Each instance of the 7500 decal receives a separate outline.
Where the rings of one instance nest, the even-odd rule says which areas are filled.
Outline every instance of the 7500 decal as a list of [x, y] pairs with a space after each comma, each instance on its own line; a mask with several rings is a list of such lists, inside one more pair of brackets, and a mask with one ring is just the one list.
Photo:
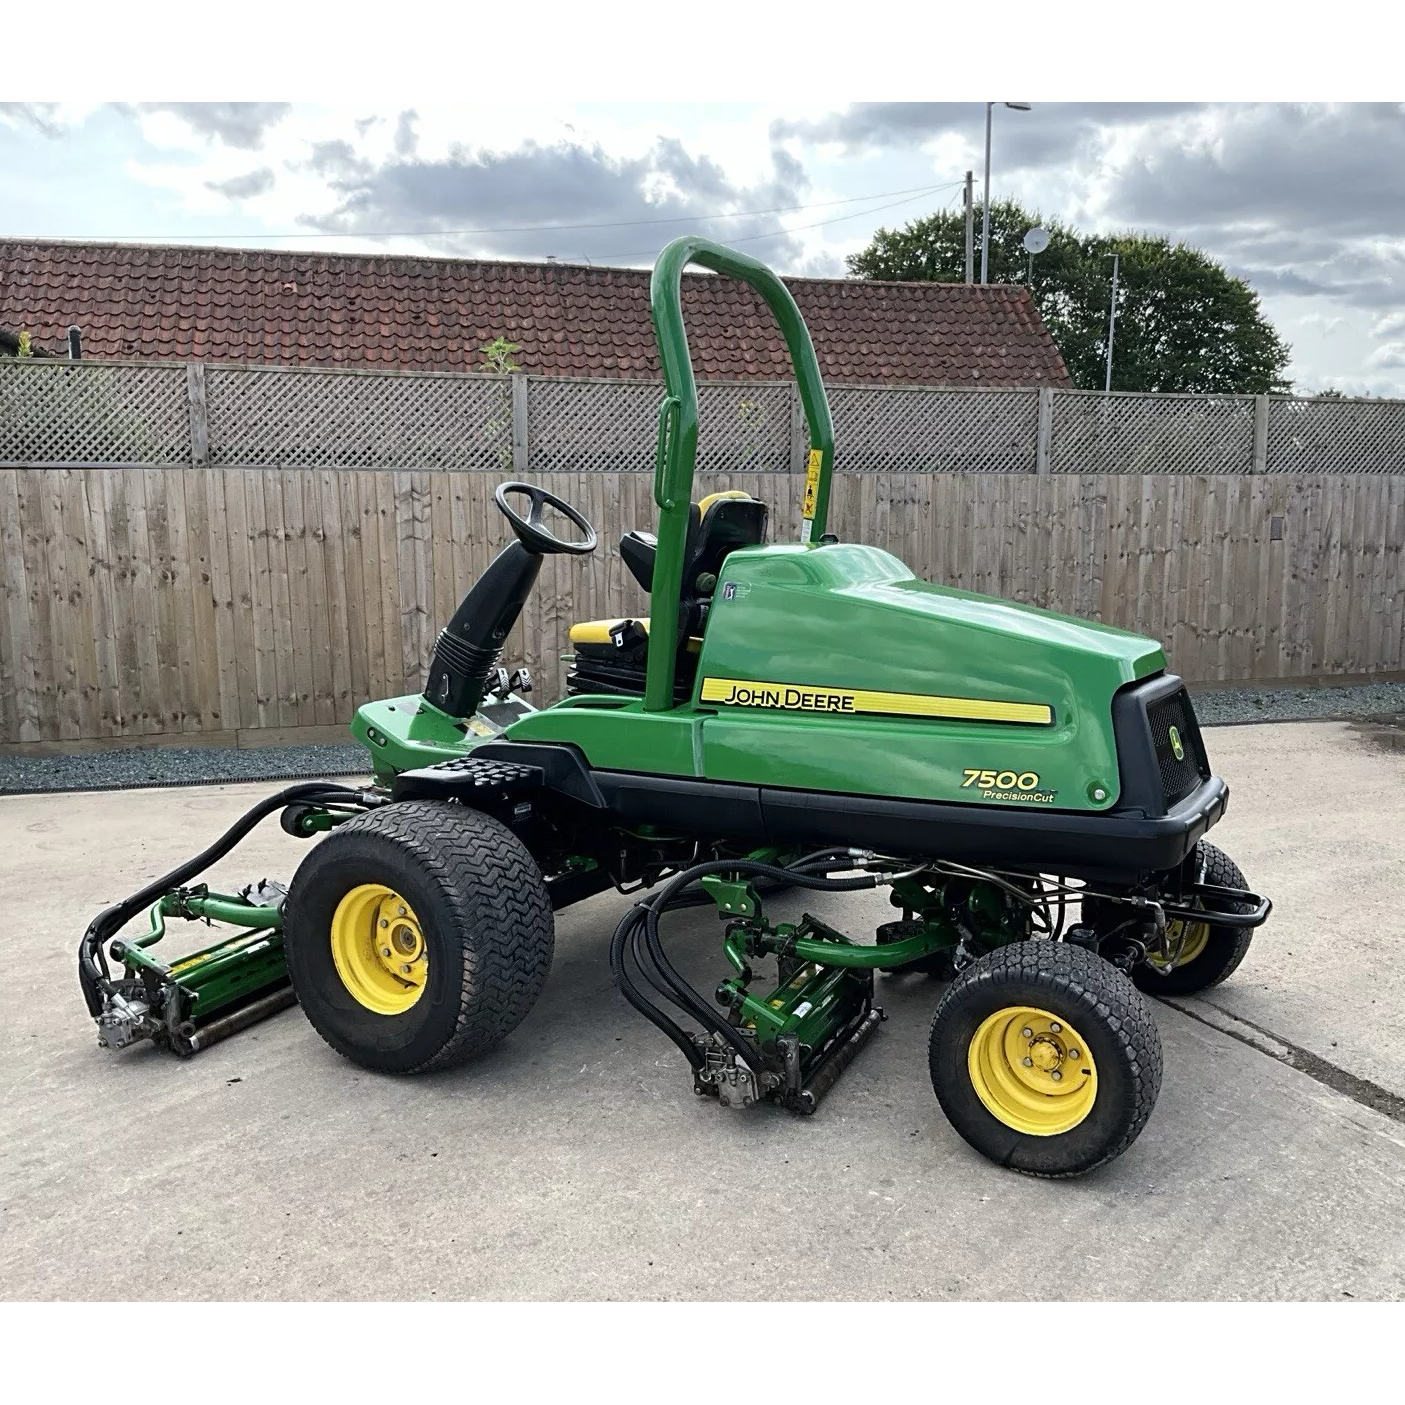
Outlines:
[[1002, 801], [1013, 800], [1049, 804], [1053, 803], [1057, 792], [1041, 790], [1039, 774], [1032, 771], [1022, 771], [973, 768], [964, 768], [961, 788], [979, 790], [982, 799]]

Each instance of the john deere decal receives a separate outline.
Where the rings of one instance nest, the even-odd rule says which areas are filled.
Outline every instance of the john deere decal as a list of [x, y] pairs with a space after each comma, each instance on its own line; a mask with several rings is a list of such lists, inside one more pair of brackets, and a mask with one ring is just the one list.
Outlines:
[[764, 681], [709, 678], [703, 681], [700, 701], [719, 705], [816, 712], [884, 715], [1001, 722], [1045, 726], [1053, 723], [1053, 709], [1045, 704], [835, 688]]

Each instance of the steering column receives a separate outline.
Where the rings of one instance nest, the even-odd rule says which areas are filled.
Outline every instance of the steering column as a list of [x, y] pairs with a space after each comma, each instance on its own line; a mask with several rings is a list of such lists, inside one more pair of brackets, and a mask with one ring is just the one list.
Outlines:
[[[514, 482], [498, 485], [494, 500], [517, 536], [494, 560], [470, 590], [437, 640], [424, 693], [425, 701], [450, 716], [461, 719], [472, 716], [482, 704], [488, 682], [507, 637], [516, 622], [540, 570], [543, 557], [550, 554], [584, 555], [594, 550], [598, 537], [584, 516], [558, 496], [531, 484]], [[546, 521], [547, 508], [560, 513], [584, 535], [576, 539], [559, 536]], [[529, 500], [525, 517], [509, 503], [509, 496], [524, 496]]]

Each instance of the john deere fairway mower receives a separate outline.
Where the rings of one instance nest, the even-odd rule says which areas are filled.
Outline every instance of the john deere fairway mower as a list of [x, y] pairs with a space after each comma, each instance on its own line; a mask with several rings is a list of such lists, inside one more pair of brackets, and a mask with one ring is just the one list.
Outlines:
[[[940, 1105], [965, 1140], [998, 1163], [1044, 1176], [1080, 1173], [1122, 1153], [1144, 1127], [1158, 1093], [1163, 1057], [1147, 994], [1188, 993], [1232, 973], [1271, 906], [1204, 836], [1225, 811], [1228, 787], [1211, 773], [1188, 695], [1155, 643], [1122, 631], [921, 581], [888, 552], [826, 533], [833, 451], [830, 413], [808, 332], [787, 289], [764, 265], [702, 239], [669, 244], [652, 274], [652, 311], [665, 374], [655, 465], [656, 534], [629, 530], [619, 544], [624, 563], [652, 598], [649, 618], [577, 623], [566, 698], [538, 711], [521, 698], [530, 681], [499, 668], [499, 654], [547, 554], [592, 552], [596, 532], [573, 506], [531, 484], [503, 484], [495, 498], [517, 535], [477, 582], [438, 639], [424, 694], [367, 704], [351, 726], [368, 751], [376, 782], [365, 790], [305, 783], [268, 798], [206, 852], [94, 920], [81, 946], [80, 977], [103, 1043], [116, 1047], [149, 1037], [187, 1054], [295, 999], [334, 1049], [368, 1069], [409, 1074], [455, 1065], [502, 1041], [534, 1005], [552, 962], [553, 910], [609, 888], [642, 894], [615, 931], [610, 959], [622, 996], [680, 1049], [696, 1092], [733, 1109], [767, 1101], [809, 1114], [880, 1024], [874, 972], [920, 971], [949, 982], [930, 1027], [930, 1073]], [[810, 440], [798, 541], [767, 543], [768, 506], [737, 490], [692, 501], [699, 412], [680, 305], [680, 276], [691, 262], [750, 283], [777, 316], [794, 364]], [[220, 896], [190, 882], [275, 809], [290, 832], [319, 838], [285, 892], [271, 885]], [[865, 941], [813, 915], [772, 922], [761, 899], [778, 886], [815, 893], [887, 888], [895, 914]], [[711, 992], [690, 986], [669, 954], [668, 914], [711, 903], [722, 920], [723, 976]], [[169, 916], [230, 920], [246, 931], [184, 960], [163, 965], [152, 952]], [[118, 930], [149, 906], [150, 929], [123, 940]]]

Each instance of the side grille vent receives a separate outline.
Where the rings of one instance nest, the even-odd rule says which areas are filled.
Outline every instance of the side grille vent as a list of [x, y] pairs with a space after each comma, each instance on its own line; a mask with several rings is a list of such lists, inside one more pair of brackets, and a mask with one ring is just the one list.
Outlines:
[[1171, 807], [1190, 794], [1210, 773], [1188, 695], [1182, 690], [1148, 707], [1147, 713], [1167, 807]]

